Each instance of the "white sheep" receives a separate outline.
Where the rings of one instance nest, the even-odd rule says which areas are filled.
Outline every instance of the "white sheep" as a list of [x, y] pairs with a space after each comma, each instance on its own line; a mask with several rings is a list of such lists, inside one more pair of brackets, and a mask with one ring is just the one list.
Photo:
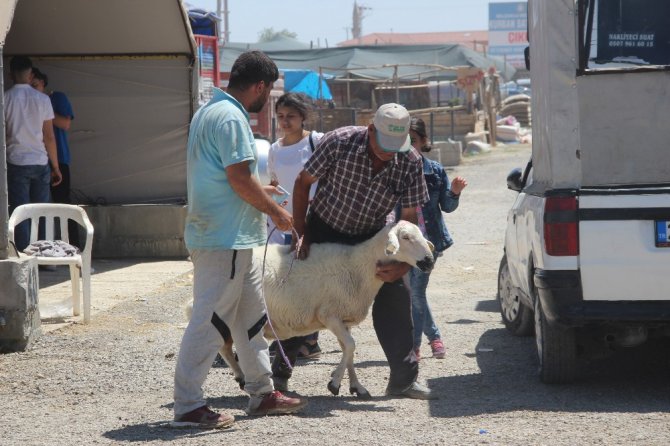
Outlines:
[[[343, 352], [341, 361], [332, 373], [328, 388], [335, 395], [339, 394], [340, 384], [346, 368], [350, 382], [350, 392], [362, 399], [371, 399], [370, 394], [358, 381], [353, 365], [355, 343], [349, 328], [360, 324], [365, 318], [383, 282], [375, 276], [377, 262], [394, 261], [405, 262], [428, 272], [434, 264], [432, 244], [424, 238], [417, 226], [403, 220], [394, 225], [388, 225], [372, 238], [355, 246], [331, 243], [312, 244], [307, 260], [296, 260], [287, 246], [269, 245], [265, 258], [264, 279], [264, 291], [269, 317], [275, 333], [266, 324], [264, 336], [272, 340], [276, 335], [280, 340], [309, 334], [327, 328], [337, 337]], [[226, 339], [220, 353], [232, 370], [237, 380], [243, 388], [244, 376], [232, 352], [232, 340]], [[254, 253], [262, 260], [264, 249], [259, 249]], [[187, 314], [189, 318], [192, 301], [187, 304]]]

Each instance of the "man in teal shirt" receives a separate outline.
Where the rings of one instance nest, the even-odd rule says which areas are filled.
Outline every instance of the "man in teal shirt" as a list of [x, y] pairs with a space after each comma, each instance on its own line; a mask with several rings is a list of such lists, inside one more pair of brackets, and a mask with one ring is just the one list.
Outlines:
[[226, 428], [233, 424], [234, 416], [211, 411], [205, 403], [202, 387], [214, 359], [225, 338], [232, 337], [245, 379], [245, 390], [251, 397], [246, 411], [250, 415], [269, 415], [295, 412], [307, 404], [304, 399], [287, 397], [273, 387], [267, 343], [263, 337], [263, 330], [267, 317], [262, 300], [260, 267], [252, 254], [252, 248], [262, 246], [266, 239], [266, 217], [262, 214], [268, 214], [280, 231], [292, 228], [292, 216], [272, 199], [271, 195], [280, 193], [275, 187], [260, 185], [257, 164], [257, 153], [248, 113], [259, 112], [263, 107], [278, 76], [278, 68], [264, 53], [251, 51], [240, 55], [232, 67], [227, 93], [215, 88], [212, 100], [195, 113], [189, 130], [187, 164], [188, 214], [185, 231], [185, 241], [194, 265], [193, 312], [183, 337], [175, 371], [174, 408], [173, 427]]

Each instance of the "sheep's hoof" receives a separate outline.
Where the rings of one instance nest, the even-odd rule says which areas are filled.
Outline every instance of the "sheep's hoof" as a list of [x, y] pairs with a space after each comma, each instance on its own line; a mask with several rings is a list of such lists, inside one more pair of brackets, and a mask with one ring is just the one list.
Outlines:
[[235, 378], [235, 380], [238, 384], [241, 390], [244, 390], [245, 382], [244, 378]]
[[340, 387], [335, 385], [332, 380], [328, 383], [327, 387], [330, 392], [334, 395], [336, 396], [340, 394], [339, 393]]
[[364, 389], [361, 391], [354, 387], [350, 387], [350, 394], [356, 394], [357, 398], [363, 400], [372, 400], [372, 396], [371, 395], [368, 391]]

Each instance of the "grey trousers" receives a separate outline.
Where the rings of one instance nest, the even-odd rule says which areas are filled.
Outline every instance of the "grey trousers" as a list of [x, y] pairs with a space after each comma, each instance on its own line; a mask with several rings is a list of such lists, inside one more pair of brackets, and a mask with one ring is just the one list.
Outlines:
[[260, 266], [253, 258], [252, 249], [242, 250], [195, 250], [190, 253], [194, 266], [193, 313], [182, 340], [175, 371], [174, 390], [174, 416], [180, 416], [206, 404], [202, 388], [213, 361], [226, 336], [232, 336], [241, 368], [245, 377], [245, 391], [252, 396], [259, 396], [272, 391], [271, 370], [267, 343], [263, 336], [263, 327], [267, 319], [261, 293], [262, 280]]

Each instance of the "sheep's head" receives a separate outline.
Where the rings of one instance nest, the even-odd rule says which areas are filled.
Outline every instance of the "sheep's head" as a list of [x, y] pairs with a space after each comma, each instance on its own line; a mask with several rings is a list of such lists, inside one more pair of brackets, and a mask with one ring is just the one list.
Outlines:
[[433, 244], [424, 238], [418, 226], [406, 221], [400, 221], [389, 230], [385, 252], [387, 256], [394, 256], [396, 261], [405, 262], [417, 267], [424, 272], [428, 272], [433, 268], [434, 262], [433, 252], [434, 248]]

